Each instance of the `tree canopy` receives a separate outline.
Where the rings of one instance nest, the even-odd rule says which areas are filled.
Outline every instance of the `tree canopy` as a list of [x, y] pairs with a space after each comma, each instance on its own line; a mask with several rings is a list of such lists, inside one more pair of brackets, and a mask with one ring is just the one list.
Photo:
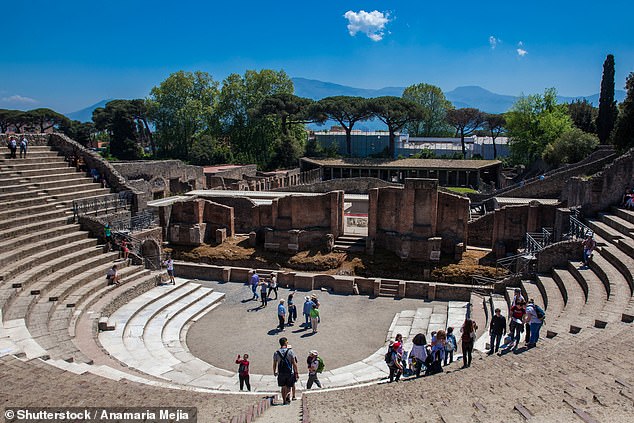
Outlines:
[[426, 137], [445, 136], [449, 130], [446, 119], [447, 111], [453, 109], [452, 103], [446, 99], [444, 94], [440, 88], [431, 84], [419, 83], [421, 84], [411, 85], [405, 89], [402, 96], [405, 99], [412, 101], [420, 106], [422, 111], [422, 119], [411, 122], [406, 125], [408, 133], [412, 136], [419, 137]]
[[493, 153], [494, 158], [497, 158], [497, 147], [495, 141], [498, 136], [505, 130], [506, 120], [504, 114], [496, 114], [482, 113], [482, 119], [484, 127], [488, 130], [492, 139]]
[[373, 115], [387, 125], [389, 133], [389, 144], [388, 153], [390, 157], [394, 157], [395, 149], [395, 133], [400, 130], [408, 123], [421, 119], [423, 114], [420, 106], [412, 101], [392, 96], [384, 96], [368, 99], [369, 108], [373, 113]]
[[552, 165], [556, 165], [570, 163], [575, 163], [587, 157], [599, 145], [599, 141], [596, 135], [587, 133], [578, 128], [572, 128], [571, 130], [563, 133], [551, 143], [546, 146], [542, 156], [545, 161]]
[[456, 134], [460, 136], [461, 140], [462, 153], [462, 157], [466, 159], [466, 148], [464, 140], [466, 136], [472, 135], [483, 123], [483, 116], [482, 112], [474, 108], [462, 108], [458, 109], [448, 110], [446, 118], [447, 122], [456, 129]]
[[605, 145], [608, 142], [616, 121], [618, 113], [614, 96], [615, 84], [614, 80], [615, 72], [614, 55], [608, 54], [603, 66], [603, 74], [601, 84], [598, 115], [596, 122], [597, 132], [600, 142]]
[[592, 106], [592, 104], [585, 99], [579, 99], [572, 102], [567, 105], [569, 114], [575, 127], [580, 129], [585, 132], [596, 134], [597, 132], [596, 125], [596, 121], [598, 114], [598, 109]]
[[634, 147], [634, 72], [629, 74], [626, 81], [626, 87], [627, 93], [625, 99], [621, 105], [621, 109], [614, 133], [614, 144], [621, 149], [625, 149]]
[[110, 136], [110, 154], [120, 159], [133, 160], [142, 157], [144, 147], [150, 145], [155, 152], [152, 135], [147, 120], [147, 110], [145, 100], [136, 99], [138, 100], [114, 100], [107, 103], [104, 108], [98, 108], [93, 111], [93, 120], [95, 124], [95, 129], [99, 131], [106, 131]]

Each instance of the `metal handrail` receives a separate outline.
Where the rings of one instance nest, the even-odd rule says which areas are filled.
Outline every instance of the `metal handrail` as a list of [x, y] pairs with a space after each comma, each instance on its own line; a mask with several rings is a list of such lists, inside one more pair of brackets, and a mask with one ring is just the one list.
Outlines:
[[122, 210], [130, 210], [133, 198], [131, 191], [121, 191], [121, 192], [94, 197], [73, 200], [72, 207], [74, 220], [75, 218], [76, 221], [79, 216], [91, 213], [107, 212]]
[[572, 213], [569, 218], [569, 228], [568, 235], [576, 239], [584, 238], [589, 234], [593, 234], [594, 232], [593, 230], [581, 222], [578, 217], [575, 217]]

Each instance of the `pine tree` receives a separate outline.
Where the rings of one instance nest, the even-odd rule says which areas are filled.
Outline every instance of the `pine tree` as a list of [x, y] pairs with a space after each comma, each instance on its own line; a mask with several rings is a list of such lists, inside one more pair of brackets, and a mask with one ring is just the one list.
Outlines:
[[613, 54], [608, 54], [603, 66], [603, 75], [601, 85], [598, 116], [596, 121], [597, 133], [601, 144], [606, 144], [614, 127], [617, 117], [618, 112], [614, 98], [615, 87], [614, 80], [615, 75], [614, 58]]
[[614, 143], [620, 148], [625, 149], [634, 147], [634, 72], [627, 77], [626, 84], [627, 94], [625, 99], [621, 106], [621, 112], [616, 127], [614, 137]]

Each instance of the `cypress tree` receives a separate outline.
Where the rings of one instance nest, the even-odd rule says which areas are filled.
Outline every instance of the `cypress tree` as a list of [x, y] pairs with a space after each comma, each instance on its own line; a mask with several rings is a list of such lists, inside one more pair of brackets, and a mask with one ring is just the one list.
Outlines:
[[616, 127], [614, 137], [615, 144], [619, 147], [623, 149], [634, 147], [634, 73], [630, 73], [626, 81], [627, 94], [621, 108], [621, 112]]
[[614, 98], [615, 87], [614, 80], [615, 75], [614, 58], [613, 54], [608, 54], [603, 66], [603, 75], [601, 85], [598, 116], [596, 121], [597, 133], [601, 144], [606, 144], [614, 127], [617, 116], [617, 111], [616, 102]]

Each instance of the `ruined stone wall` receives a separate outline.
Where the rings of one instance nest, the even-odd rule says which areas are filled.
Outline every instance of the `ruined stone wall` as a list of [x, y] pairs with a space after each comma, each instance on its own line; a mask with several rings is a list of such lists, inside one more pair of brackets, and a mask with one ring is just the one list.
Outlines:
[[274, 191], [283, 192], [300, 192], [323, 193], [339, 190], [349, 194], [367, 194], [370, 189], [384, 187], [402, 187], [402, 185], [384, 181], [377, 178], [362, 177], [360, 178], [342, 178], [319, 182], [307, 185], [301, 185], [274, 189]]
[[43, 146], [47, 145], [51, 134], [47, 134], [37, 133], [38, 134], [30, 133], [21, 134], [9, 133], [0, 133], [0, 148], [3, 148], [8, 154], [8, 150], [6, 147], [7, 143], [11, 138], [15, 139], [19, 143], [25, 136], [29, 142], [29, 146]]
[[527, 232], [540, 232], [543, 227], [554, 227], [555, 223], [555, 216], [557, 207], [552, 205], [543, 205], [536, 203], [532, 203], [528, 205], [507, 206], [495, 211], [492, 239], [492, 245], [498, 258], [510, 253], [514, 254], [522, 244]]
[[549, 273], [556, 267], [566, 266], [570, 260], [581, 260], [583, 252], [582, 242], [577, 240], [567, 240], [549, 245], [537, 253], [537, 273]]
[[246, 234], [256, 229], [260, 226], [258, 214], [255, 209], [256, 206], [252, 199], [241, 197], [214, 197], [213, 202], [233, 208], [234, 212], [234, 224], [236, 233], [241, 233]]
[[468, 245], [487, 248], [491, 248], [493, 244], [494, 212], [490, 212], [468, 223]]
[[582, 213], [587, 216], [594, 216], [599, 212], [608, 209], [611, 205], [619, 205], [626, 190], [634, 188], [634, 149], [631, 149], [625, 154], [616, 159], [610, 164], [604, 167], [602, 171], [589, 178], [572, 178], [570, 182], [565, 188], [562, 194], [562, 198], [567, 202], [568, 207], [581, 207]]
[[221, 229], [226, 230], [226, 236], [233, 236], [235, 232], [234, 227], [234, 219], [233, 208], [206, 200], [200, 199], [192, 199], [194, 200], [178, 201], [172, 204], [168, 219], [164, 219], [167, 213], [161, 212], [162, 217], [161, 221], [167, 220], [166, 224], [168, 240], [173, 244], [178, 245], [190, 245], [194, 246], [202, 243], [213, 244], [217, 241], [216, 234], [216, 230]]
[[441, 247], [442, 254], [453, 254], [456, 249], [456, 245], [462, 243], [464, 250], [468, 236], [468, 226], [470, 214], [470, 200], [466, 197], [441, 191], [438, 193], [437, 224], [436, 235], [442, 238]]

